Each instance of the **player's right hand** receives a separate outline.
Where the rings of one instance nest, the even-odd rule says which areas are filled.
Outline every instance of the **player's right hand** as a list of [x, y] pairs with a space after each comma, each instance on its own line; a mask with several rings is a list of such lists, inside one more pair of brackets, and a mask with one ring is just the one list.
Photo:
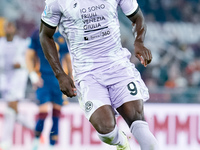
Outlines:
[[63, 73], [61, 75], [60, 73], [58, 77], [57, 75], [57, 78], [59, 82], [60, 90], [61, 90], [63, 94], [67, 95], [69, 97], [73, 97], [77, 95], [75, 86], [73, 81], [67, 74]]
[[32, 83], [33, 89], [36, 90], [39, 88], [43, 87], [44, 82], [42, 78], [40, 76], [38, 82], [34, 83]]
[[142, 42], [137, 42], [135, 41], [134, 45], [135, 47], [135, 51], [134, 49], [135, 55], [140, 61], [141, 63], [142, 64], [146, 67], [152, 60], [152, 55], [150, 50], [146, 48]]
[[43, 82], [44, 82], [42, 78], [34, 71], [33, 71], [29, 73], [29, 77], [32, 84], [33, 89], [36, 90], [41, 87], [43, 87]]
[[14, 63], [16, 64], [13, 64], [13, 68], [16, 69], [22, 68], [20, 67], [22, 66], [18, 63]]

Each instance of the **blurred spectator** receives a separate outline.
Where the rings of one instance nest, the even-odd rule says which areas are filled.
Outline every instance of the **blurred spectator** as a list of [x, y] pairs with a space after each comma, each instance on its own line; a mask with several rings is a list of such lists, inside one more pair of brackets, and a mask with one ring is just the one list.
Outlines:
[[143, 9], [145, 13], [148, 17], [146, 18], [149, 18], [149, 16], [153, 16], [155, 17], [151, 17], [153, 22], [154, 19], [159, 22], [164, 22], [168, 21], [177, 22], [175, 21], [188, 22], [199, 23], [200, 21], [200, 17], [198, 17], [200, 12], [200, 5], [199, 0], [175, 0], [177, 1], [171, 0], [141, 0], [143, 1], [138, 1], [138, 2]]
[[16, 121], [20, 123], [24, 126], [30, 129], [32, 129], [31, 125], [29, 123], [25, 118], [23, 114], [19, 113], [18, 112], [18, 101], [23, 100], [25, 97], [25, 93], [28, 74], [25, 68], [25, 51], [27, 47], [27, 42], [23, 39], [22, 39], [15, 35], [16, 31], [17, 30], [14, 22], [6, 20], [4, 25], [5, 33], [5, 37], [1, 38], [0, 40], [0, 44], [1, 66], [1, 74], [0, 78], [1, 82], [0, 87], [1, 85], [2, 95], [3, 99], [7, 102], [8, 106], [4, 115], [4, 126], [2, 132], [1, 140], [0, 144], [0, 148], [7, 150], [8, 149], [12, 146], [12, 139], [15, 122]]

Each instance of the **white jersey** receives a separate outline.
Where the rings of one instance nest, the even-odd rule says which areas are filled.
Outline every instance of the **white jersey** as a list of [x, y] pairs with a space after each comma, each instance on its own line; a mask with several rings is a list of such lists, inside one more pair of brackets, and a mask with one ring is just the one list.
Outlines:
[[60, 31], [66, 39], [72, 59], [73, 68], [75, 77], [75, 81], [77, 76], [87, 73], [96, 73], [109, 68], [114, 64], [122, 64], [127, 61], [127, 57], [129, 60], [130, 52], [126, 49], [122, 48], [120, 36], [119, 22], [118, 20], [117, 7], [120, 6], [122, 10], [127, 16], [132, 14], [138, 9], [138, 5], [136, 0], [66, 0], [46, 0], [46, 6], [41, 18], [44, 23], [52, 27], [59, 26]]
[[[6, 38], [1, 38], [0, 41], [0, 61], [1, 59], [0, 66], [0, 87], [3, 92], [3, 98], [11, 100], [14, 100], [24, 98], [25, 91], [28, 75], [28, 73], [25, 67], [25, 54], [27, 47], [27, 41], [16, 36], [15, 36], [13, 40], [14, 41], [7, 41]], [[16, 63], [18, 63], [23, 67], [15, 70], [13, 66]]]

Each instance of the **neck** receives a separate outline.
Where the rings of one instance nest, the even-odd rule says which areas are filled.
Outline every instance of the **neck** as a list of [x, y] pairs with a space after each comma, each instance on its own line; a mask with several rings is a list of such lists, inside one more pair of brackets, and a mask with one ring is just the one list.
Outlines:
[[7, 42], [8, 41], [13, 41], [14, 36], [12, 35], [6, 35]]

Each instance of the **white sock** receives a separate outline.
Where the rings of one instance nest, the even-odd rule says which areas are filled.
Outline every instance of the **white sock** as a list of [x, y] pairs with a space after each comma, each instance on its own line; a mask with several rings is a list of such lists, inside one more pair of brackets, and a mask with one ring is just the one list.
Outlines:
[[25, 116], [19, 113], [18, 113], [16, 117], [16, 120], [20, 123], [25, 127], [31, 130], [35, 129], [34, 128], [34, 124], [32, 123], [28, 120], [27, 119]]
[[111, 132], [106, 134], [102, 134], [98, 133], [98, 135], [101, 140], [102, 141], [108, 144], [113, 145], [123, 145], [125, 144], [125, 140], [124, 139], [126, 138], [124, 134], [120, 134], [121, 131], [119, 130], [117, 126], [115, 126], [114, 130]]
[[40, 138], [36, 138], [36, 136], [33, 140], [32, 146], [32, 150], [38, 150], [40, 142]]
[[2, 141], [10, 141], [10, 142], [12, 141], [12, 137], [15, 123], [16, 117], [16, 113], [13, 109], [8, 107], [6, 110], [4, 117], [4, 124], [2, 130], [3, 128], [2, 133]]
[[53, 145], [49, 145], [49, 149], [47, 150], [54, 150], [55, 148], [55, 146]]
[[134, 121], [131, 126], [130, 128], [131, 132], [138, 142], [141, 148], [141, 150], [159, 150], [158, 144], [157, 141], [151, 132], [150, 132], [147, 122], [139, 120], [138, 121]]

